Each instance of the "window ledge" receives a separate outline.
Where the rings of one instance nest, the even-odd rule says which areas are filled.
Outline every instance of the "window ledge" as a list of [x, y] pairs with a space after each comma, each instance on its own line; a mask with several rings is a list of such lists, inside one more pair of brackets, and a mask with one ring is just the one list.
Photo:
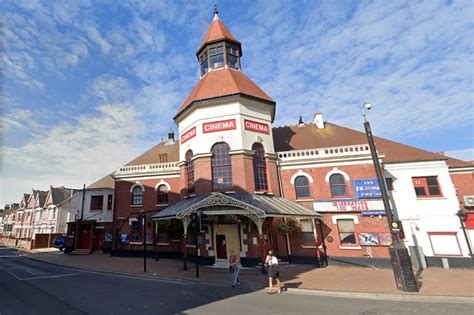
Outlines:
[[339, 248], [343, 250], [352, 250], [356, 249], [358, 250], [363, 248], [360, 246], [341, 246], [340, 244]]
[[143, 204], [139, 204], [141, 205], [132, 205], [129, 207], [134, 208], [143, 207]]
[[167, 203], [165, 204], [157, 204], [154, 206], [160, 207], [169, 206], [169, 204]]
[[311, 202], [315, 200], [312, 198], [310, 199], [296, 199], [295, 202]]
[[157, 245], [163, 246], [167, 246], [171, 244], [169, 242], [167, 243], [157, 243]]
[[130, 245], [143, 245], [143, 243], [141, 242], [129, 242]]
[[174, 239], [170, 241], [176, 243], [177, 243], [182, 241], [178, 239]]
[[416, 200], [444, 200], [448, 198], [440, 196], [435, 196], [433, 197], [417, 197]]
[[195, 248], [196, 246], [195, 245], [191, 245], [187, 244], [186, 247], [191, 248]]

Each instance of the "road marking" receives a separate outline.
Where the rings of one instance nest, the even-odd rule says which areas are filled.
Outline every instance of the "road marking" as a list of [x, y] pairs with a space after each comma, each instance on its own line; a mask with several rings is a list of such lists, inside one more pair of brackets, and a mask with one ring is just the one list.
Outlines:
[[19, 280], [24, 281], [40, 279], [52, 279], [64, 277], [71, 276], [75, 276], [80, 274], [60, 274], [60, 275], [42, 276], [33, 277], [27, 278], [23, 278]]
[[[175, 280], [159, 278], [154, 278], [138, 275], [126, 275], [107, 272], [94, 271], [86, 270], [80, 270], [85, 273], [98, 274], [106, 276], [112, 276], [125, 278], [142, 280], [149, 281], [161, 282], [168, 283], [184, 285], [189, 285], [192, 283], [187, 283], [180, 280]], [[72, 269], [74, 268], [69, 268]]]

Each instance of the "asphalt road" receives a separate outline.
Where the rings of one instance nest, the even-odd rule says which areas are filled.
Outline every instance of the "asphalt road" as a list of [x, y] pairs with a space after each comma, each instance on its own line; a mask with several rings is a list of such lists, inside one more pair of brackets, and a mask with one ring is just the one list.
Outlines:
[[176, 314], [336, 314], [471, 314], [473, 304], [459, 304], [407, 302], [328, 297], [288, 293], [268, 295], [264, 292], [241, 288], [233, 289], [229, 286], [201, 284], [170, 279], [134, 276], [93, 272], [61, 267], [32, 260], [20, 255], [17, 251], [0, 247], [0, 314]]

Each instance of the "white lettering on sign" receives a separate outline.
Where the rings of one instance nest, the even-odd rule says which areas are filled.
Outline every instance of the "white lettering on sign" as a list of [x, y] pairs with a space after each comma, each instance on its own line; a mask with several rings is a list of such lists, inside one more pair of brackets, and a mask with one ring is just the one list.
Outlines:
[[181, 135], [181, 144], [182, 144], [196, 136], [196, 127], [193, 127], [193, 128], [187, 131]]
[[244, 126], [245, 130], [247, 130], [261, 133], [268, 134], [270, 133], [270, 129], [268, 124], [266, 124], [250, 120], [245, 119], [244, 122]]
[[236, 129], [236, 120], [234, 119], [230, 119], [228, 120], [219, 121], [204, 123], [203, 126], [203, 133], [208, 133], [222, 131], [231, 130]]
[[362, 211], [383, 210], [384, 208], [383, 203], [381, 199], [374, 200], [348, 200], [326, 201], [319, 201], [313, 202], [313, 209], [318, 212], [330, 211], [334, 212], [355, 211], [359, 212]]

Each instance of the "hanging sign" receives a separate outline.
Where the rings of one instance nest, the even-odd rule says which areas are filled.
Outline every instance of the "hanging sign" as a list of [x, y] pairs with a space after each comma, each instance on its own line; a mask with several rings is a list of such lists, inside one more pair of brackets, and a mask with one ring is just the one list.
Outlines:
[[181, 144], [185, 143], [186, 142], [196, 136], [196, 127], [194, 127], [192, 128], [181, 135]]
[[381, 196], [380, 187], [377, 179], [362, 179], [360, 180], [354, 180], [353, 182], [354, 186], [354, 190], [356, 194], [356, 197], [361, 199], [368, 198], [381, 198]]
[[265, 134], [269, 134], [270, 133], [270, 129], [268, 124], [266, 124], [255, 121], [244, 119], [244, 126], [245, 130], [247, 130]]
[[203, 123], [203, 133], [210, 133], [214, 132], [231, 130], [236, 129], [236, 120], [234, 119], [228, 119], [230, 120], [226, 120], [211, 122]]

